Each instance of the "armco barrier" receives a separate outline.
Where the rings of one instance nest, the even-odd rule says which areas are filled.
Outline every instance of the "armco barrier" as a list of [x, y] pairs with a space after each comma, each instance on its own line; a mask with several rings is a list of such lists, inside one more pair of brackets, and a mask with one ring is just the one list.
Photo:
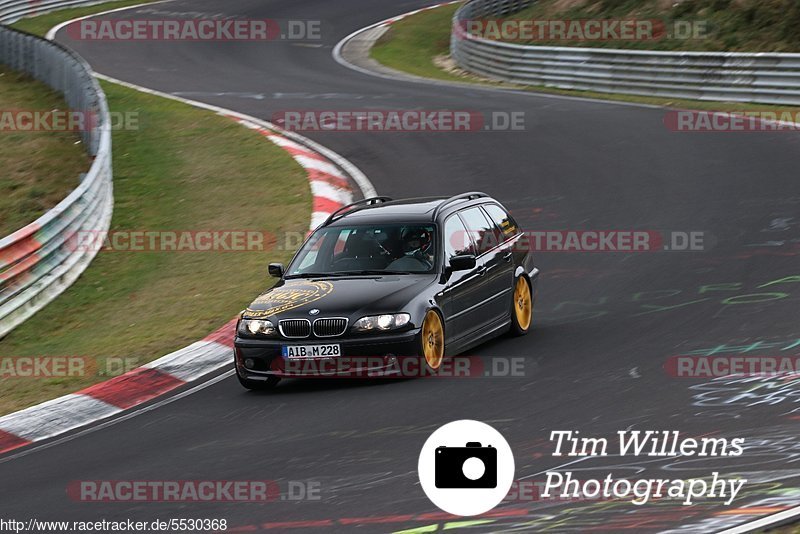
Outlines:
[[38, 15], [60, 9], [83, 6], [102, 3], [108, 0], [0, 0], [0, 23], [6, 24], [10, 24], [24, 17]]
[[522, 45], [479, 38], [465, 31], [465, 22], [484, 17], [508, 16], [531, 4], [531, 0], [470, 0], [457, 11], [453, 19], [451, 34], [451, 55], [461, 68], [486, 77], [522, 85], [534, 85], [565, 89], [689, 99], [800, 105], [800, 54], [790, 53], [678, 52]]
[[[74, 247], [71, 238], [80, 230], [106, 231], [110, 224], [113, 202], [110, 122], [105, 97], [86, 62], [67, 48], [35, 36], [0, 26], [0, 62], [15, 70], [25, 72], [63, 94], [70, 109], [78, 110], [96, 118], [92, 128], [81, 133], [85, 147], [94, 160], [87, 174], [82, 177], [79, 186], [54, 208], [32, 223], [0, 240], [0, 337], [5, 335], [46, 305], [73, 283], [88, 266], [97, 252]], [[38, 1], [0, 0], [0, 21], [8, 22], [24, 15], [91, 2], [42, 0]]]

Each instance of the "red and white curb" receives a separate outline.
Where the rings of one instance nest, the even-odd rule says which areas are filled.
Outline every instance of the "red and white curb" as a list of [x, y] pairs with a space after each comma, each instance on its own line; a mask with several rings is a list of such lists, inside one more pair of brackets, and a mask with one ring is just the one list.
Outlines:
[[[232, 348], [236, 318], [202, 340], [160, 358], [132, 371], [73, 393], [0, 417], [0, 454], [41, 441], [110, 417], [144, 403], [230, 365], [233, 360]], [[353, 185], [366, 197], [375, 196], [375, 189], [364, 174], [342, 156], [296, 133], [285, 131], [266, 121], [215, 106], [182, 98], [96, 74], [99, 78], [147, 93], [178, 101], [222, 115], [258, 132], [290, 154], [306, 171], [313, 197], [313, 204], [310, 231], [320, 225], [331, 213], [353, 201]], [[56, 31], [51, 31], [47, 36], [52, 39]]]
[[[38, 441], [50, 438], [112, 416], [146, 402], [224, 367], [232, 362], [233, 335], [236, 319], [234, 319], [204, 339], [122, 375], [84, 389], [5, 416], [0, 417], [0, 454]], [[347, 174], [333, 162], [315, 150], [266, 127], [261, 121], [227, 113], [221, 113], [249, 128], [255, 130], [286, 151], [306, 170], [313, 196], [313, 212], [309, 230], [316, 229], [332, 212], [353, 201], [353, 192]]]
[[299, 143], [251, 121], [232, 116], [231, 118], [247, 127], [257, 131], [288, 152], [307, 172], [313, 198], [313, 204], [310, 230], [314, 229], [324, 222], [333, 212], [342, 207], [353, 202], [353, 194], [349, 179], [336, 165], [320, 154]]
[[233, 330], [235, 326], [234, 319], [217, 331], [200, 341], [122, 375], [84, 389], [5, 416], [0, 417], [0, 453], [52, 437], [114, 415], [150, 400], [218, 369], [232, 361]]

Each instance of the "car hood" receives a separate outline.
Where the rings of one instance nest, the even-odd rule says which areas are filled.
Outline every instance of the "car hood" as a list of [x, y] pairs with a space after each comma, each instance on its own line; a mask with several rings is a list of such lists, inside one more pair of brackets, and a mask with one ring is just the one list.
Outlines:
[[274, 287], [258, 296], [244, 312], [244, 317], [269, 319], [275, 318], [310, 317], [309, 312], [314, 309], [319, 310], [318, 317], [359, 317], [372, 314], [403, 312], [414, 298], [435, 282], [435, 275], [389, 275], [385, 276], [365, 276], [342, 278], [297, 279], [283, 280]]

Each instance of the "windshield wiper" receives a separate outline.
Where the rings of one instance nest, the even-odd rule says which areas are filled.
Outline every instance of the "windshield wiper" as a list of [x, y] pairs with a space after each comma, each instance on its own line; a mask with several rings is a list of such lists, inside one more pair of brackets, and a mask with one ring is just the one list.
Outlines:
[[414, 274], [409, 271], [398, 271], [378, 270], [372, 269], [374, 270], [360, 270], [336, 272], [335, 275], [357, 275], [355, 276], [364, 275], [374, 275], [383, 276], [383, 275]]
[[295, 273], [297, 274], [286, 275], [285, 277], [286, 279], [303, 278], [317, 278], [331, 276], [340, 276], [336, 273]]
[[338, 271], [323, 273], [299, 273], [285, 276], [287, 279], [298, 278], [309, 278], [332, 277], [361, 276], [372, 276], [395, 275], [400, 275], [415, 274], [409, 271], [396, 271], [374, 270], [354, 270], [352, 271]]
[[367, 274], [396, 275], [402, 275], [415, 274], [410, 271], [392, 271], [384, 270], [380, 271], [376, 270], [374, 271], [359, 271], [359, 274], [363, 273]]

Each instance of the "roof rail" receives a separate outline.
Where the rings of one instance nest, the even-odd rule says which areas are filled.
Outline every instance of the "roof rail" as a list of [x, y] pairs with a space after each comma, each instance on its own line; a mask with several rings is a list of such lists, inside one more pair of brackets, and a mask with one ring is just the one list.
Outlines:
[[378, 197], [372, 197], [360, 200], [342, 207], [332, 213], [321, 226], [323, 227], [328, 225], [335, 220], [342, 217], [356, 210], [352, 208], [362, 207], [366, 207], [380, 203], [388, 202], [393, 200], [392, 198], [384, 196], [380, 196]]
[[463, 193], [449, 198], [443, 202], [438, 205], [435, 209], [433, 215], [434, 219], [438, 216], [441, 211], [447, 206], [460, 200], [470, 201], [478, 198], [489, 197], [486, 193], [480, 192], [469, 192], [467, 193]]

